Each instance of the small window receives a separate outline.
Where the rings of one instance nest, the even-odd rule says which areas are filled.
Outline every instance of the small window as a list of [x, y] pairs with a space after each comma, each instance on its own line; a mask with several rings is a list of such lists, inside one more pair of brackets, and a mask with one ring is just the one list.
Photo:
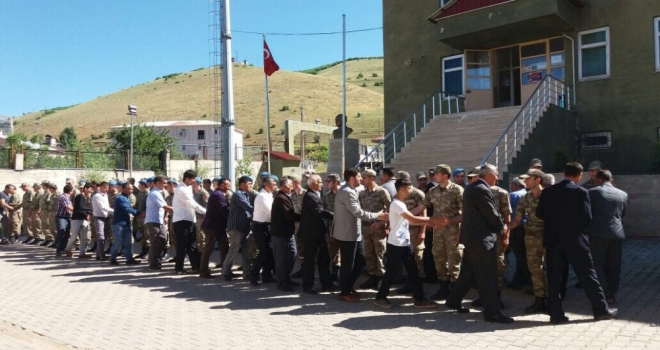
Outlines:
[[654, 20], [654, 33], [655, 53], [656, 71], [660, 71], [660, 17], [656, 17]]
[[182, 150], [185, 151], [186, 150], [186, 146], [182, 146]]
[[471, 90], [491, 90], [490, 56], [488, 51], [466, 51], [467, 71], [467, 87]]
[[205, 138], [205, 131], [203, 130], [198, 130], [198, 140], [204, 140]]
[[580, 80], [600, 79], [609, 77], [610, 73], [610, 42], [609, 27], [597, 29], [578, 33], [579, 61], [578, 67]]
[[214, 134], [217, 135], [218, 133], [218, 129], [216, 128], [214, 128]]
[[442, 8], [448, 4], [451, 0], [440, 0], [439, 3], [440, 8]]
[[463, 62], [464, 56], [462, 55], [458, 55], [442, 58], [443, 72], [443, 91], [446, 93], [456, 95], [464, 95], [464, 75]]
[[604, 131], [602, 132], [585, 133], [581, 135], [582, 149], [588, 150], [611, 149], [612, 145], [612, 135], [611, 131]]
[[521, 46], [521, 57], [525, 58], [528, 57], [532, 57], [546, 54], [546, 42], [541, 42], [543, 43], [538, 43], [529, 45]]

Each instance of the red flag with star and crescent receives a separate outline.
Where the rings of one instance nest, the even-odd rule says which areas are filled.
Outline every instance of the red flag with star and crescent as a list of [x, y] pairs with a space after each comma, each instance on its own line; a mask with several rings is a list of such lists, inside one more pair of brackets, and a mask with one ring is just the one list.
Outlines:
[[264, 46], [263, 50], [264, 56], [264, 71], [266, 75], [270, 76], [275, 72], [279, 70], [279, 67], [272, 56], [271, 52], [265, 40], [264, 41]]

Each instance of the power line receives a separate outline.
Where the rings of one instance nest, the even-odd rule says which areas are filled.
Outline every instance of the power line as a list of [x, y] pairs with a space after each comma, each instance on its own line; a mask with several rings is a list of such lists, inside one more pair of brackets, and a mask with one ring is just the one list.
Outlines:
[[[248, 31], [232, 30], [232, 32], [247, 34], [261, 35], [276, 36], [308, 36], [329, 35], [342, 34], [342, 31], [330, 32], [305, 33], [269, 33]], [[382, 30], [384, 27], [374, 27], [376, 28], [371, 28], [352, 30], [346, 31], [346, 33], [366, 32], [369, 31]]]

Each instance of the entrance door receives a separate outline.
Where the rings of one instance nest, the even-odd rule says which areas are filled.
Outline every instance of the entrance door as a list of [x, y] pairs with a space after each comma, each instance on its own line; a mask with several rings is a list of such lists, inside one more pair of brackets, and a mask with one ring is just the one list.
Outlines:
[[496, 50], [497, 68], [496, 107], [502, 107], [512, 106], [521, 104], [520, 85], [520, 67], [519, 46], [505, 48]]

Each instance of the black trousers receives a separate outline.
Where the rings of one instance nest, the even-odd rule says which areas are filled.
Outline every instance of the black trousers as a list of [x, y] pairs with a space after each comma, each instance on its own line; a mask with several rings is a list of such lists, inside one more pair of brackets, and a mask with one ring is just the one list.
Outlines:
[[294, 266], [295, 258], [297, 254], [295, 241], [293, 235], [286, 237], [273, 236], [272, 238], [273, 254], [275, 259], [275, 263], [278, 289], [286, 288], [292, 280], [290, 276]]
[[217, 231], [216, 237], [216, 241], [218, 245], [219, 255], [219, 265], [223, 265], [224, 263], [225, 257], [227, 256], [229, 249], [229, 241], [227, 233], [226, 227], [224, 227]]
[[387, 297], [396, 272], [400, 271], [401, 263], [407, 272], [407, 284], [412, 292], [415, 300], [420, 301], [424, 299], [423, 284], [419, 277], [419, 273], [415, 259], [413, 247], [411, 245], [403, 247], [392, 245], [387, 243], [386, 254], [387, 259], [386, 266], [386, 270], [384, 275], [376, 298], [381, 299]]
[[433, 255], [433, 230], [431, 229], [426, 231], [425, 237], [424, 241], [425, 247], [423, 254], [423, 263], [424, 271], [428, 279], [437, 279], [437, 272], [435, 267], [435, 263]]
[[359, 277], [366, 263], [366, 258], [364, 252], [364, 245], [363, 241], [355, 242], [357, 241], [339, 241], [340, 243], [341, 264], [340, 271], [340, 296], [350, 295], [353, 290], [353, 286]]
[[[255, 222], [252, 228], [254, 241], [258, 249], [258, 253], [256, 257], [252, 259], [251, 276], [253, 279], [257, 279], [263, 267], [262, 278], [271, 278], [275, 263], [271, 246], [270, 225], [269, 223], [257, 223]], [[248, 254], [244, 255], [248, 257]]]
[[177, 241], [175, 263], [175, 271], [182, 271], [184, 267], [184, 260], [186, 255], [188, 255], [192, 270], [199, 270], [200, 266], [200, 255], [196, 243], [196, 229], [195, 224], [191, 221], [182, 220], [173, 223], [173, 227], [175, 232]]
[[[479, 245], [474, 247], [465, 247], [459, 278], [454, 284], [447, 298], [447, 304], [456, 305], [460, 304], [476, 279], [476, 281], [479, 293], [479, 297], [483, 305], [485, 318], [494, 317], [501, 313], [500, 306], [500, 300], [498, 294], [498, 275], [496, 253], [496, 247], [487, 248], [483, 245]], [[495, 242], [495, 244], [500, 244], [500, 242]]]
[[623, 241], [619, 240], [606, 239], [602, 238], [590, 238], [590, 246], [593, 259], [594, 265], [598, 279], [603, 289], [606, 298], [613, 298], [618, 291], [620, 279], [622, 259], [622, 247]]
[[579, 248], [572, 248], [552, 247], [546, 249], [546, 268], [548, 284], [548, 310], [551, 317], [556, 318], [565, 316], [562, 306], [560, 294], [562, 286], [564, 286], [563, 275], [568, 265], [572, 267], [587, 296], [591, 303], [594, 316], [602, 315], [607, 312], [607, 305], [604, 294], [599, 282], [595, 271], [591, 254], [588, 250], [584, 250]]
[[315, 280], [315, 265], [318, 267], [319, 275], [322, 288], [327, 288], [332, 284], [329, 252], [325, 237], [318, 239], [309, 239], [303, 240], [303, 246], [305, 259], [303, 259], [302, 267], [303, 275], [302, 284], [304, 290], [313, 288]]
[[531, 281], [527, 261], [525, 243], [524, 236], [525, 238], [525, 230], [522, 224], [511, 231], [509, 247], [515, 256], [516, 261], [515, 272], [511, 283], [518, 284]]

